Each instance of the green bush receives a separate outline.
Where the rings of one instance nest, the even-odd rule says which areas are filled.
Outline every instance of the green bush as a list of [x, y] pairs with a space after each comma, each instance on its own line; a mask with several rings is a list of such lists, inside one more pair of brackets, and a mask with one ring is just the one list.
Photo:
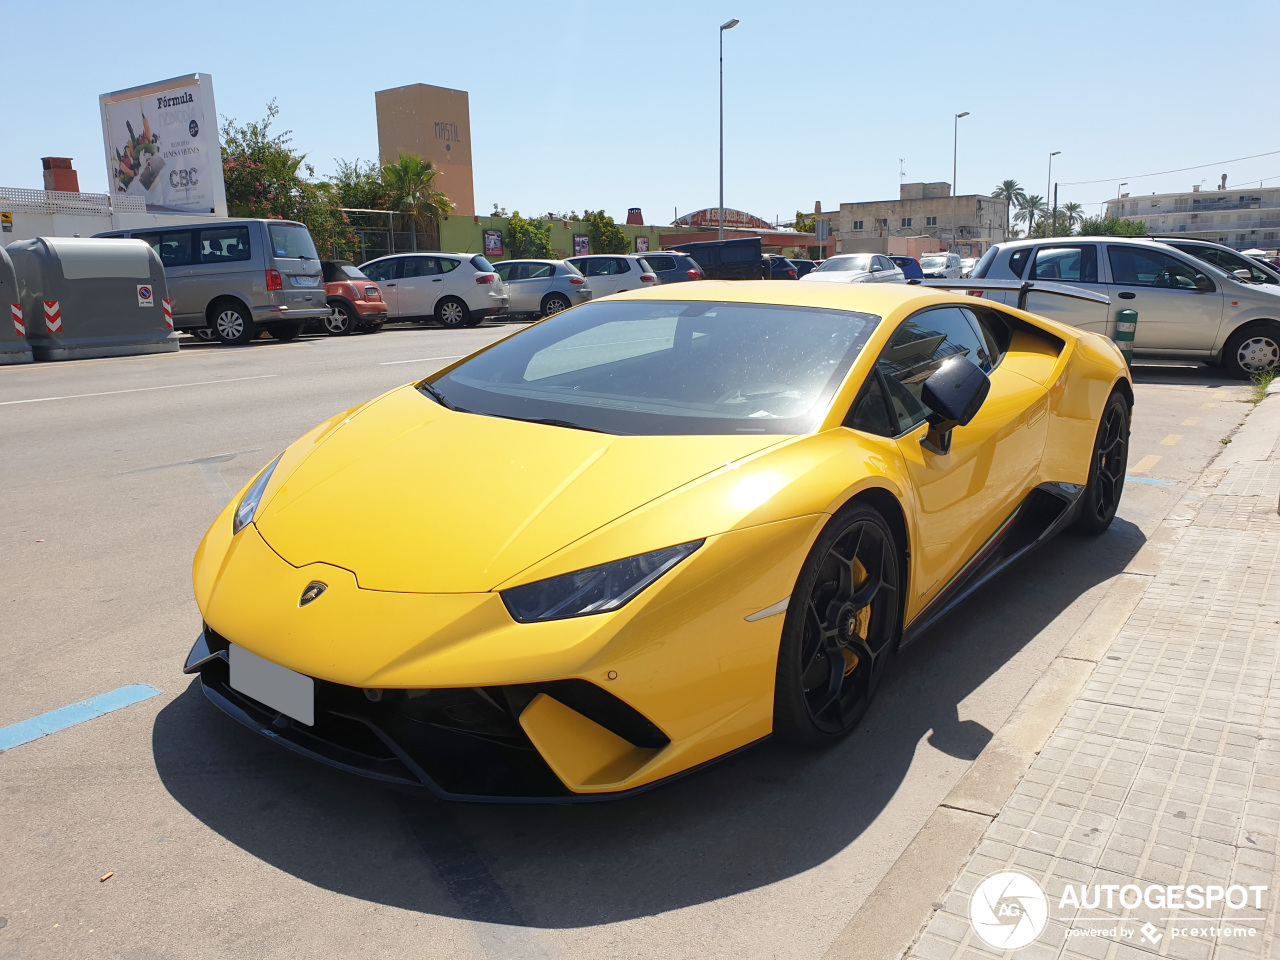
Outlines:
[[1147, 229], [1144, 222], [1139, 220], [1123, 219], [1108, 215], [1104, 216], [1086, 218], [1079, 223], [1078, 234], [1088, 236], [1147, 236]]
[[625, 254], [630, 252], [630, 242], [625, 232], [602, 210], [595, 211], [585, 210], [580, 220], [588, 224], [587, 229], [591, 254]]
[[554, 255], [551, 244], [551, 225], [549, 221], [523, 218], [517, 210], [510, 215], [505, 239], [505, 250], [511, 259], [553, 259]]

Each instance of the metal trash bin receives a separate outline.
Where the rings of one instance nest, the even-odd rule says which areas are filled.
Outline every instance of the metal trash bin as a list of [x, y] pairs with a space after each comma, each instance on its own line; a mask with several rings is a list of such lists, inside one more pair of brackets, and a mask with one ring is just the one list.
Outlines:
[[25, 317], [21, 304], [14, 267], [4, 247], [0, 247], [0, 341], [0, 365], [7, 365], [32, 362], [33, 358], [32, 350], [25, 337]]
[[36, 361], [79, 359], [178, 351], [178, 336], [173, 329], [163, 266], [153, 249], [143, 240], [43, 237], [12, 243], [6, 248], [17, 275], [19, 298], [25, 318], [26, 337]]

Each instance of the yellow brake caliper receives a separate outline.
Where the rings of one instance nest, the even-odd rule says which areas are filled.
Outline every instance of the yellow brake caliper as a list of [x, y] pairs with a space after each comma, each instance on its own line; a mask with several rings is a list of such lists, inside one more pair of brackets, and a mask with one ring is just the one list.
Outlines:
[[[868, 635], [871, 613], [870, 604], [857, 611], [849, 624], [849, 630], [865, 641]], [[841, 651], [845, 661], [844, 675], [849, 676], [858, 666], [860, 662], [860, 656], [854, 651], [846, 647], [842, 647]], [[864, 584], [868, 578], [868, 574], [860, 561], [855, 558], [854, 563], [854, 586], [855, 590]]]

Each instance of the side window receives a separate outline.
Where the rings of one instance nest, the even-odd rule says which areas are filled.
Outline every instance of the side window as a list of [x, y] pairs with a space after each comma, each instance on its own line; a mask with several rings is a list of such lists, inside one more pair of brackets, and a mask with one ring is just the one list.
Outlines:
[[515, 272], [515, 265], [509, 262], [501, 263], [495, 266], [495, 271], [501, 280], [505, 282], [515, 279], [514, 270]]
[[613, 258], [613, 269], [611, 272], [618, 274], [625, 274], [632, 271], [631, 262], [624, 258]]
[[224, 263], [250, 260], [249, 230], [246, 225], [203, 229], [199, 234], [199, 258], [201, 263]]
[[1157, 251], [1109, 244], [1108, 255], [1114, 282], [1118, 284], [1194, 290], [1196, 271], [1190, 266], [1175, 258]]
[[1009, 262], [1009, 268], [1011, 272], [1016, 278], [1021, 279], [1025, 270], [1031, 251], [1028, 247], [1014, 251], [1011, 255]]
[[986, 349], [971, 324], [967, 312], [957, 307], [942, 307], [919, 313], [903, 322], [891, 338], [877, 361], [877, 368], [882, 373], [887, 384], [892, 415], [897, 421], [895, 435], [904, 433], [926, 420], [929, 411], [920, 398], [923, 382], [946, 360], [954, 356], [964, 356], [978, 366]]
[[614, 272], [611, 268], [613, 262], [611, 258], [600, 258], [590, 258], [585, 260], [585, 274], [587, 277], [608, 275]]
[[1079, 246], [1047, 246], [1037, 248], [1029, 279], [1056, 280], [1096, 283], [1098, 279], [1096, 248], [1092, 243]]
[[543, 264], [531, 263], [525, 265], [522, 274], [522, 278], [533, 279], [544, 279], [552, 276], [554, 268], [548, 264]]
[[395, 278], [395, 267], [396, 261], [392, 260], [383, 260], [381, 261], [364, 265], [360, 269], [366, 276], [375, 281], [386, 281]]
[[433, 258], [413, 256], [404, 259], [403, 277], [406, 279], [433, 276], [440, 273], [437, 261]]
[[670, 256], [660, 256], [649, 254], [645, 258], [654, 271], [663, 272], [671, 271], [676, 269], [676, 265], [675, 258]]
[[442, 274], [451, 272], [459, 266], [459, 261], [445, 258], [442, 258], [436, 261], [437, 268], [437, 272]]
[[980, 335], [983, 345], [979, 353], [979, 366], [989, 375], [999, 363], [1007, 349], [1011, 338], [1009, 326], [993, 311], [972, 311], [966, 308], [964, 312]]
[[881, 436], [893, 436], [898, 433], [896, 418], [891, 421], [888, 403], [881, 387], [880, 377], [873, 369], [844, 421], [844, 426]]
[[156, 252], [164, 267], [189, 265], [195, 262], [193, 252], [192, 235], [189, 231], [135, 234], [133, 238], [146, 240]]

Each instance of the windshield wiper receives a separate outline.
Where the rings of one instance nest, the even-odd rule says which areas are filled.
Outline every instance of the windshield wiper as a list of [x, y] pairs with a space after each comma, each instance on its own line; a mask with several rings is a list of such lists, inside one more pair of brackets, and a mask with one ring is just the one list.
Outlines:
[[424, 381], [419, 384], [419, 389], [427, 394], [442, 406], [450, 410], [462, 412], [470, 412], [461, 409], [446, 399], [441, 392], [430, 383]]
[[494, 416], [517, 421], [544, 425], [548, 425], [581, 430], [589, 432], [606, 433], [604, 431], [589, 427], [569, 421], [552, 418], [525, 418], [495, 414]]

